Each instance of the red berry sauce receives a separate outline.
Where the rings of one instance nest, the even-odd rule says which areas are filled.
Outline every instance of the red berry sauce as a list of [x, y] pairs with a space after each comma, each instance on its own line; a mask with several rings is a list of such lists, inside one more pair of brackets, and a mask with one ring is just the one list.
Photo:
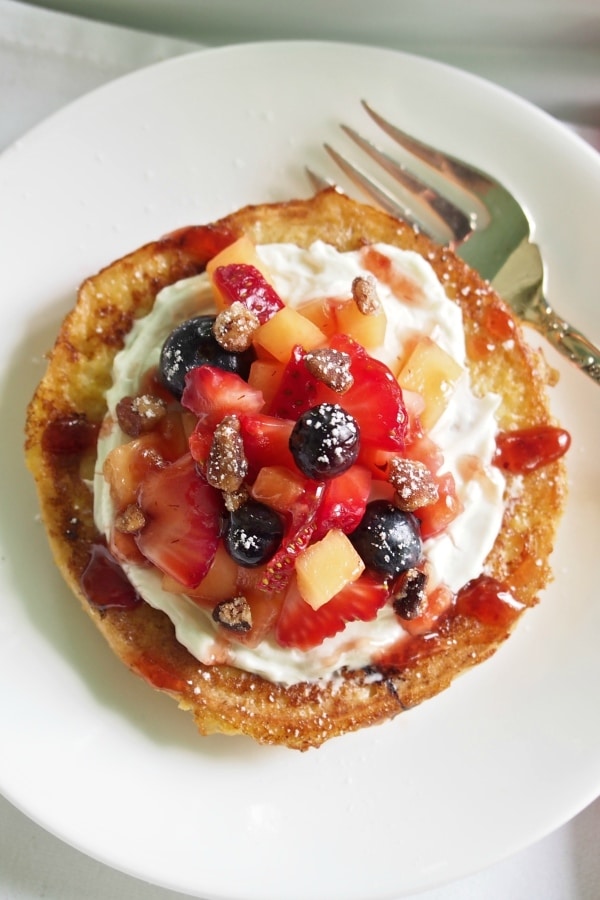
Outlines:
[[97, 441], [99, 426], [90, 422], [83, 414], [73, 414], [68, 416], [59, 417], [49, 422], [44, 431], [42, 438], [42, 448], [44, 452], [60, 455], [69, 455], [81, 453], [94, 447]]
[[131, 609], [141, 603], [141, 598], [126, 576], [122, 568], [103, 543], [92, 544], [89, 560], [80, 578], [81, 587], [90, 604], [100, 610], [111, 608]]
[[570, 447], [571, 439], [569, 433], [563, 429], [552, 426], [538, 426], [532, 428], [503, 432], [497, 436], [496, 445], [496, 451], [493, 462], [499, 469], [516, 474], [524, 474], [542, 467], [562, 457]]

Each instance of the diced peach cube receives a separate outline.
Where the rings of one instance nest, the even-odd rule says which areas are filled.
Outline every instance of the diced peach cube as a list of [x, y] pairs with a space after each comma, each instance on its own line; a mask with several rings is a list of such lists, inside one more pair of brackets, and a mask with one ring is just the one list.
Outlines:
[[398, 381], [401, 387], [421, 394], [425, 402], [425, 407], [420, 416], [421, 422], [425, 431], [429, 431], [437, 421], [447, 406], [456, 384], [463, 371], [461, 366], [431, 338], [425, 336], [419, 339], [402, 368], [398, 376]]
[[307, 547], [298, 557], [295, 564], [298, 588], [302, 597], [315, 611], [330, 600], [348, 584], [357, 580], [365, 569], [364, 563], [346, 535], [340, 529], [333, 529], [321, 540]]
[[262, 392], [266, 405], [268, 406], [278, 390], [285, 367], [282, 362], [266, 359], [257, 359], [251, 364], [248, 382], [250, 386]]
[[327, 297], [323, 298], [319, 297], [304, 303], [297, 308], [300, 313], [315, 324], [328, 338], [334, 333], [337, 327], [335, 315], [335, 310], [336, 302]]
[[252, 487], [252, 495], [254, 499], [271, 507], [279, 512], [288, 512], [301, 496], [305, 489], [305, 480], [300, 474], [294, 472], [285, 466], [264, 466], [259, 471]]
[[355, 301], [351, 299], [335, 307], [335, 314], [338, 331], [347, 334], [367, 349], [377, 347], [383, 343], [387, 324], [387, 317], [382, 307], [377, 313], [367, 315], [362, 313]]
[[287, 362], [294, 347], [299, 344], [307, 351], [323, 345], [326, 341], [326, 337], [321, 330], [308, 319], [291, 307], [285, 307], [277, 312], [254, 333], [254, 344], [261, 347], [281, 362]]

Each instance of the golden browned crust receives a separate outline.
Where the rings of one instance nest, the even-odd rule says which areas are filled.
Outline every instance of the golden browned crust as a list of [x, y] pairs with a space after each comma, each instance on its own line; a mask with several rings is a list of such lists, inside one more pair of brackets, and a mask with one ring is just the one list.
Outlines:
[[[478, 392], [494, 391], [503, 397], [498, 419], [501, 430], [551, 423], [544, 387], [550, 377], [544, 361], [527, 346], [517, 331], [511, 343], [499, 341], [490, 328], [490, 310], [505, 308], [492, 289], [450, 251], [436, 246], [401, 222], [328, 189], [310, 200], [246, 208], [210, 226], [182, 229], [117, 261], [82, 284], [76, 306], [62, 326], [45, 375], [29, 407], [26, 430], [26, 459], [37, 485], [43, 517], [55, 559], [66, 580], [118, 656], [155, 687], [171, 694], [182, 708], [192, 711], [200, 732], [244, 733], [263, 743], [276, 743], [299, 749], [319, 746], [328, 738], [383, 721], [445, 689], [460, 672], [490, 656], [510, 632], [505, 622], [484, 623], [468, 615], [452, 616], [436, 652], [414, 657], [398, 671], [348, 673], [331, 685], [300, 684], [288, 688], [226, 666], [202, 666], [176, 640], [168, 618], [144, 603], [130, 610], [110, 608], [102, 613], [88, 603], [80, 587], [80, 577], [97, 534], [93, 522], [91, 494], [85, 482], [93, 464], [93, 450], [69, 455], [48, 452], [43, 438], [51, 421], [79, 414], [99, 426], [105, 413], [104, 394], [110, 383], [112, 362], [134, 320], [148, 312], [161, 287], [200, 271], [218, 250], [245, 231], [256, 243], [289, 241], [305, 247], [318, 237], [344, 251], [379, 240], [417, 251], [429, 260], [449, 294], [463, 309], [473, 382]], [[564, 497], [565, 477], [561, 461], [521, 478], [508, 477], [507, 503], [503, 526], [485, 567], [527, 607], [533, 605], [550, 578], [549, 558]], [[492, 343], [494, 352], [479, 353], [476, 348]]]

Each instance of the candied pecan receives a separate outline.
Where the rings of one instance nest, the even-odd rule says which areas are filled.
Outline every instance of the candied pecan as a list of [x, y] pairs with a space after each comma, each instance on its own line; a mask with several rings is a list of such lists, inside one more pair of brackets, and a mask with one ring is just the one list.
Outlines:
[[230, 494], [239, 490], [248, 471], [248, 463], [245, 455], [239, 420], [235, 414], [224, 417], [215, 429], [207, 460], [206, 473], [206, 479], [212, 486]]
[[164, 401], [160, 398], [151, 394], [143, 394], [136, 396], [125, 396], [117, 403], [116, 410], [117, 419], [121, 428], [128, 436], [135, 437], [155, 429], [166, 414], [167, 409]]
[[217, 315], [213, 327], [213, 333], [218, 343], [226, 350], [232, 352], [241, 352], [247, 350], [251, 345], [253, 336], [260, 325], [258, 316], [238, 301], [236, 301]]
[[251, 608], [247, 600], [242, 594], [233, 598], [220, 601], [213, 610], [212, 616], [215, 621], [226, 628], [236, 632], [248, 632], [252, 627], [252, 615]]
[[316, 378], [337, 393], [343, 394], [353, 385], [354, 379], [350, 371], [351, 359], [348, 353], [328, 348], [321, 348], [305, 354], [305, 363], [310, 373]]
[[130, 534], [134, 534], [140, 532], [146, 524], [146, 518], [141, 508], [137, 504], [133, 503], [126, 507], [123, 511], [116, 515], [114, 525], [116, 530], [123, 533]]
[[390, 460], [390, 470], [389, 481], [395, 489], [394, 504], [399, 508], [405, 511], [413, 511], [436, 502], [438, 498], [438, 489], [432, 474], [424, 463], [398, 456]]
[[223, 491], [223, 498], [225, 507], [229, 512], [233, 512], [237, 510], [246, 503], [249, 497], [248, 490], [242, 485], [239, 489], [232, 491]]
[[410, 620], [419, 616], [423, 610], [426, 600], [425, 588], [427, 580], [426, 573], [416, 568], [411, 568], [402, 573], [396, 584], [392, 604], [395, 613], [402, 619]]
[[372, 276], [357, 276], [352, 283], [352, 296], [362, 314], [367, 315], [373, 315], [377, 313], [381, 310], [381, 302], [377, 294], [375, 282]]

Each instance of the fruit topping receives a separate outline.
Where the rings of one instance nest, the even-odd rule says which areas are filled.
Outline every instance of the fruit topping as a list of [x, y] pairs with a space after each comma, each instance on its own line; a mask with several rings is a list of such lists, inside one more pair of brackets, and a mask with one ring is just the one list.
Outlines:
[[260, 321], [258, 317], [252, 310], [248, 309], [239, 301], [235, 301], [231, 306], [221, 311], [217, 316], [213, 326], [213, 333], [220, 346], [231, 352], [242, 352], [248, 350], [252, 343], [253, 336], [260, 325]]
[[248, 632], [252, 627], [252, 613], [251, 608], [247, 600], [244, 596], [240, 595], [230, 599], [226, 599], [219, 602], [215, 607], [212, 613], [213, 620], [230, 630], [238, 632]]
[[320, 348], [309, 353], [303, 358], [309, 373], [339, 395], [343, 394], [352, 387], [354, 379], [350, 370], [351, 359], [347, 353], [329, 348]]
[[317, 511], [316, 518], [315, 540], [323, 537], [332, 529], [339, 529], [347, 534], [353, 531], [359, 524], [365, 512], [371, 489], [372, 477], [368, 469], [356, 463], [343, 473], [327, 481], [324, 486], [322, 499]]
[[[431, 628], [455, 598], [443, 584], [430, 589], [428, 563], [423, 558], [423, 541], [445, 529], [462, 509], [452, 474], [442, 471], [444, 457], [427, 432], [443, 412], [462, 368], [429, 337], [414, 339], [407, 359], [397, 359], [398, 376], [365, 349], [383, 344], [387, 319], [371, 276], [354, 278], [350, 296], [317, 297], [297, 309], [285, 306], [260, 266], [260, 259], [249, 239], [243, 238], [229, 246], [207, 266], [219, 311], [217, 316], [197, 316], [174, 329], [164, 343], [155, 387], [144, 381], [137, 396], [125, 396], [116, 407], [117, 420], [129, 440], [108, 455], [104, 468], [115, 510], [109, 550], [118, 559], [159, 568], [164, 591], [186, 595], [213, 616], [221, 641], [255, 647], [269, 635], [282, 646], [309, 651], [354, 621], [371, 621], [388, 601], [407, 632], [420, 635]], [[511, 466], [509, 438], [498, 444], [497, 465]]]
[[259, 413], [254, 414], [243, 414], [239, 416], [240, 426], [245, 452], [248, 460], [251, 480], [255, 477], [259, 469], [265, 466], [282, 465], [289, 469], [295, 470], [295, 465], [289, 446], [289, 442], [294, 423], [293, 421]]
[[280, 545], [284, 530], [282, 518], [276, 511], [263, 504], [253, 500], [250, 500], [236, 510], [229, 513], [223, 538], [225, 547], [232, 558], [241, 566], [250, 568], [258, 566], [269, 560]]
[[395, 577], [402, 572], [415, 566], [421, 558], [422, 546], [419, 523], [415, 516], [398, 508], [386, 500], [373, 500], [367, 506], [366, 511], [359, 525], [349, 536], [352, 543], [364, 562], [368, 569], [386, 576]]
[[398, 375], [398, 381], [403, 388], [419, 393], [425, 399], [425, 407], [420, 416], [424, 430], [429, 431], [440, 417], [446, 408], [456, 385], [463, 372], [462, 368], [453, 358], [428, 336], [423, 336], [418, 340]]
[[[271, 402], [270, 411], [274, 416], [285, 419], [295, 420], [304, 412], [319, 402], [318, 397], [319, 391], [326, 392], [325, 386], [311, 373], [305, 363], [306, 352], [298, 343], [292, 349], [280, 379], [278, 387]], [[336, 402], [337, 396], [331, 391], [331, 402]]]
[[411, 512], [422, 507], [427, 506], [437, 501], [438, 497], [438, 487], [434, 478], [430, 471], [424, 463], [403, 457], [397, 456], [391, 459], [389, 463], [389, 480], [395, 489], [394, 502], [399, 509]]
[[317, 480], [333, 478], [346, 470], [356, 462], [360, 444], [360, 430], [354, 417], [338, 404], [322, 403], [305, 412], [299, 417], [292, 430], [289, 445], [296, 464], [302, 473], [308, 477]]
[[206, 264], [206, 271], [211, 281], [217, 308], [221, 309], [228, 305], [230, 301], [222, 295], [214, 279], [214, 274], [217, 269], [233, 264], [244, 264], [252, 266], [260, 272], [267, 281], [271, 281], [267, 270], [258, 253], [256, 246], [248, 236], [244, 234], [238, 238], [220, 249]]
[[426, 540], [444, 531], [453, 520], [459, 515], [463, 508], [461, 501], [457, 495], [454, 477], [450, 471], [435, 476], [438, 494], [438, 500], [414, 511], [420, 522], [422, 540]]
[[212, 271], [212, 279], [226, 306], [238, 301], [248, 310], [256, 315], [261, 324], [267, 322], [275, 313], [284, 308], [283, 302], [272, 286], [255, 266], [243, 263], [233, 263], [223, 266], [219, 266]]
[[246, 413], [258, 412], [264, 406], [264, 399], [261, 392], [253, 388], [239, 375], [211, 365], [202, 365], [190, 371], [185, 380], [185, 387], [181, 399], [182, 405], [194, 413], [199, 418], [198, 427], [205, 429], [214, 429], [225, 416]]
[[167, 406], [163, 399], [150, 394], [142, 394], [134, 397], [128, 396], [122, 398], [116, 405], [116, 416], [120, 427], [128, 435], [134, 437], [154, 430], [167, 413]]
[[273, 466], [264, 466], [259, 470], [251, 489], [252, 495], [254, 499], [265, 504], [282, 513], [288, 513], [303, 495], [306, 486], [305, 479], [299, 472], [294, 472], [285, 466], [275, 465]]
[[195, 588], [186, 587], [168, 575], [162, 575], [162, 589], [168, 592], [178, 594], [184, 593], [200, 605], [205, 606], [211, 610], [217, 602], [236, 596], [238, 589], [237, 583], [239, 570], [237, 564], [232, 560], [221, 541], [219, 541], [212, 563], [205, 576]]
[[170, 391], [176, 399], [180, 400], [184, 391], [186, 374], [197, 367], [207, 365], [236, 373], [244, 379], [248, 377], [250, 366], [256, 355], [252, 348], [240, 353], [228, 351], [219, 344], [213, 332], [216, 317], [212, 315], [203, 315], [185, 321], [171, 332], [164, 343], [161, 352], [158, 373], [160, 383]]
[[245, 456], [243, 442], [240, 432], [240, 424], [237, 415], [228, 415], [216, 426], [208, 455], [206, 467], [206, 478], [209, 484], [218, 489], [230, 494], [239, 490], [248, 472], [248, 464]]
[[213, 561], [218, 543], [222, 510], [220, 494], [199, 475], [193, 458], [188, 453], [174, 463], [150, 472], [140, 485], [138, 502], [146, 519], [146, 525], [136, 537], [136, 543], [146, 558], [164, 573], [169, 575], [186, 587], [197, 587], [207, 573]]

